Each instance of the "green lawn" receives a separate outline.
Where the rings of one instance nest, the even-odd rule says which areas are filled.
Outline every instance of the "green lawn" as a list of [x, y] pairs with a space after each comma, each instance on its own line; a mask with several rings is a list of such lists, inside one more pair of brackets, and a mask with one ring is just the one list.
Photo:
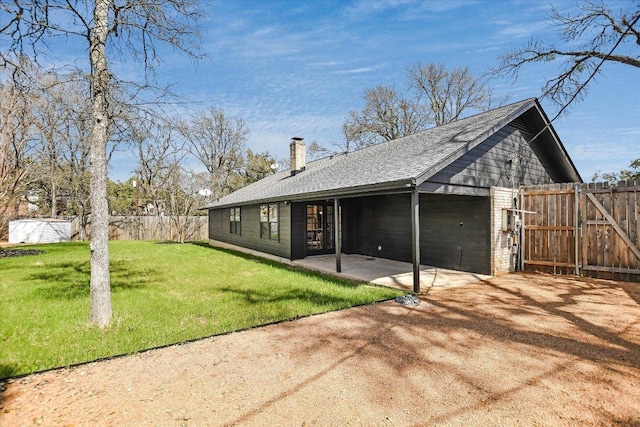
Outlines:
[[204, 243], [177, 244], [158, 242], [111, 241], [111, 276], [114, 317], [111, 326], [103, 330], [89, 326], [89, 247], [87, 243], [70, 243], [33, 246], [27, 248], [45, 250], [43, 254], [0, 259], [0, 379], [18, 375], [200, 338], [292, 318], [390, 299], [402, 294], [401, 291], [342, 280], [231, 252], [210, 248]]

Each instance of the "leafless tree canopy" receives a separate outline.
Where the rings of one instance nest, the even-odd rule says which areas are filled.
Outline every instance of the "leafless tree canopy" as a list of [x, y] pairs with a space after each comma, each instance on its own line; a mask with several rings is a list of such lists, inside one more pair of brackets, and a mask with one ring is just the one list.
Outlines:
[[141, 195], [138, 208], [145, 214], [159, 215], [169, 213], [167, 190], [166, 184], [170, 181], [170, 177], [175, 174], [186, 154], [183, 141], [176, 137], [176, 133], [170, 125], [155, 122], [151, 120], [147, 123], [142, 123], [135, 135], [134, 148], [136, 152], [137, 164], [135, 173]]
[[[497, 99], [483, 81], [473, 76], [468, 68], [447, 69], [444, 65], [432, 63], [428, 64], [418, 63], [407, 69], [408, 85], [406, 92], [402, 93], [391, 86], [380, 85], [365, 91], [363, 97], [365, 105], [361, 112], [351, 111], [342, 129], [344, 140], [343, 145], [335, 144], [339, 151], [348, 151], [384, 141], [396, 139], [422, 131], [433, 125], [438, 126], [457, 120], [465, 115], [486, 110], [506, 101], [508, 97]], [[316, 144], [313, 148], [318, 153], [334, 151]]]
[[[114, 58], [129, 56], [138, 63], [143, 63], [145, 72], [155, 73], [155, 66], [163, 60], [158, 48], [162, 45], [168, 45], [194, 58], [198, 56], [200, 36], [197, 23], [204, 15], [196, 0], [139, 0], [107, 1], [108, 24], [105, 29], [107, 33], [107, 49]], [[15, 0], [0, 2], [0, 32], [4, 37], [8, 47], [0, 52], [1, 66], [15, 61], [17, 56], [39, 57], [44, 53], [48, 53], [52, 37], [80, 37], [88, 42], [95, 28], [94, 10], [98, 2], [87, 0], [48, 1], [36, 0]]]
[[488, 94], [484, 83], [472, 75], [468, 68], [456, 68], [450, 71], [446, 69], [444, 65], [431, 63], [427, 65], [419, 63], [408, 69], [410, 88], [414, 90], [418, 104], [422, 105], [429, 122], [438, 126], [458, 120], [463, 113], [483, 111], [488, 100]]
[[238, 170], [242, 165], [247, 137], [249, 130], [243, 118], [239, 117], [229, 117], [220, 108], [212, 107], [206, 111], [194, 115], [189, 121], [183, 120], [179, 121], [177, 125], [178, 130], [187, 142], [188, 148], [193, 156], [197, 158], [210, 175], [213, 196], [217, 198], [223, 196], [229, 187], [229, 180], [233, 172]]
[[628, 10], [614, 11], [606, 7], [604, 1], [600, 3], [589, 1], [579, 7], [579, 13], [564, 15], [554, 8], [550, 17], [553, 23], [558, 26], [564, 47], [532, 38], [525, 47], [510, 51], [501, 56], [499, 66], [491, 72], [495, 75], [506, 75], [517, 79], [520, 69], [530, 63], [559, 61], [559, 74], [549, 79], [542, 89], [543, 95], [563, 108], [573, 99], [583, 99], [587, 92], [585, 85], [600, 63], [604, 61], [636, 67], [640, 67], [640, 58], [638, 54], [640, 46], [640, 29], [637, 22], [640, 17], [640, 2], [629, 2]]
[[10, 80], [0, 81], [0, 202], [0, 226], [3, 230], [7, 218], [17, 210], [21, 198], [25, 197], [27, 187], [26, 178], [32, 162], [30, 155], [30, 143], [36, 130], [32, 113], [33, 109], [33, 95], [20, 89], [21, 83]]
[[420, 104], [400, 94], [391, 86], [377, 86], [372, 89], [367, 89], [364, 94], [365, 106], [361, 112], [350, 111], [349, 117], [343, 129], [348, 148], [357, 148], [383, 141], [392, 140], [424, 130], [429, 122], [428, 118]]

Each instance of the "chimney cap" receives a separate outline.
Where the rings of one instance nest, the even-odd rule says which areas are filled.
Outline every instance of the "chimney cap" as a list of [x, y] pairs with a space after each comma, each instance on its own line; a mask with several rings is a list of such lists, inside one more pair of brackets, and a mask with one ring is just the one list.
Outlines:
[[291, 138], [294, 141], [301, 141], [305, 139], [302, 137], [295, 136]]

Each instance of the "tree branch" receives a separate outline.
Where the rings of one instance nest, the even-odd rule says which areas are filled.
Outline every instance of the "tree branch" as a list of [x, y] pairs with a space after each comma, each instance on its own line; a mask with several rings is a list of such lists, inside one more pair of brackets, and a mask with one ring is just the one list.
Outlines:
[[542, 89], [542, 96], [551, 99], [564, 110], [572, 100], [585, 97], [587, 83], [597, 74], [601, 65], [604, 61], [640, 68], [640, 57], [629, 54], [614, 54], [615, 49], [628, 39], [633, 40], [633, 45], [640, 46], [640, 33], [636, 27], [640, 15], [640, 11], [629, 11], [616, 17], [604, 5], [588, 2], [580, 8], [583, 13], [576, 16], [566, 16], [553, 9], [551, 16], [554, 23], [562, 28], [561, 37], [567, 42], [573, 42], [591, 35], [582, 45], [583, 49], [563, 49], [550, 45], [545, 45], [532, 38], [525, 47], [508, 52], [500, 57], [501, 61], [498, 67], [490, 72], [497, 76], [508, 76], [516, 80], [522, 67], [528, 64], [540, 62], [551, 62], [561, 58], [565, 59], [561, 72], [555, 77], [548, 80]]

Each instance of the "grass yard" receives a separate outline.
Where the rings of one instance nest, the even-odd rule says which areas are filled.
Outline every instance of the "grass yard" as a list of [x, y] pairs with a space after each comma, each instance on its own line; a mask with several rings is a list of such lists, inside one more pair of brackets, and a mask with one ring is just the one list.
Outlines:
[[114, 315], [111, 326], [103, 330], [89, 326], [89, 296], [90, 256], [88, 243], [70, 243], [33, 246], [27, 248], [44, 250], [42, 254], [0, 259], [0, 378], [53, 368], [234, 331], [268, 323], [380, 301], [401, 295], [402, 291], [342, 280], [239, 254], [212, 248], [204, 243], [175, 244], [160, 242], [115, 241], [110, 243], [112, 299]]

